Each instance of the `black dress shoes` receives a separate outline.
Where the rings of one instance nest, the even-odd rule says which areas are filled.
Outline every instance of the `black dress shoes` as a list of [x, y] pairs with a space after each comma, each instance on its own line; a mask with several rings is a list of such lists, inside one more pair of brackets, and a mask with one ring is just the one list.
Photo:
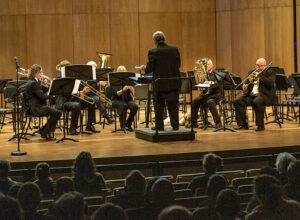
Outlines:
[[42, 138], [48, 141], [54, 141], [57, 139], [54, 137], [53, 136], [51, 133], [46, 133], [42, 132], [40, 133]]
[[114, 118], [107, 115], [106, 117], [105, 115], [105, 118], [108, 124], [112, 124], [115, 120]]
[[135, 130], [130, 126], [126, 126], [126, 130], [130, 132], [133, 132]]
[[266, 129], [263, 127], [259, 126], [254, 130], [257, 132], [264, 131]]
[[[164, 131], [164, 128], [159, 128], [156, 130], [160, 131]], [[155, 131], [156, 129], [156, 127], [153, 127], [150, 129]]]
[[222, 124], [220, 123], [219, 123], [215, 125], [215, 129], [219, 129], [222, 128]]
[[86, 131], [89, 131], [93, 133], [100, 133], [100, 131], [96, 130], [97, 129], [93, 126], [95, 125], [87, 125], [86, 127]]
[[247, 126], [238, 126], [233, 129], [237, 130], [247, 130], [250, 128]]
[[73, 128], [70, 128], [69, 131], [69, 135], [77, 135], [80, 133], [76, 131], [77, 130]]

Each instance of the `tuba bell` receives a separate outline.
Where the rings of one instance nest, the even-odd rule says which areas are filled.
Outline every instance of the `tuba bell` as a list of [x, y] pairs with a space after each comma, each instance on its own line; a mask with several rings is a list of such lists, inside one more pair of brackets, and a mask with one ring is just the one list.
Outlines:
[[199, 59], [194, 63], [196, 64], [194, 68], [194, 72], [195, 80], [196, 84], [202, 83], [206, 81], [207, 79], [207, 70], [206, 66], [207, 62], [208, 59], [204, 58], [205, 59]]
[[104, 68], [108, 68], [107, 64], [108, 64], [109, 59], [112, 55], [111, 53], [97, 52], [98, 57], [100, 58], [98, 67], [102, 69]]

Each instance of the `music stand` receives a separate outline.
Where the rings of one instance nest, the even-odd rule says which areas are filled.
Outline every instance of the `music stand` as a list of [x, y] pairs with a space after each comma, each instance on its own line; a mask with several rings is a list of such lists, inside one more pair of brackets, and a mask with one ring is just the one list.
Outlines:
[[[121, 87], [121, 89], [126, 85], [130, 86], [134, 86], [136, 84], [132, 81], [131, 77], [135, 77], [135, 73], [131, 72], [111, 72], [110, 74], [109, 72], [108, 78], [110, 86], [115, 87]], [[127, 133], [125, 125], [125, 119], [126, 121], [125, 115], [124, 115], [122, 123], [123, 124], [123, 128], [119, 129], [114, 129], [116, 130], [112, 132], [123, 131], [125, 132], [123, 133]], [[122, 94], [122, 100], [124, 103], [124, 94]]]
[[0, 96], [1, 99], [0, 104], [2, 108], [3, 106], [4, 103], [3, 102], [3, 96], [4, 88], [6, 84], [8, 81], [12, 81], [12, 79], [0, 79], [0, 94], [1, 98]]
[[96, 77], [97, 81], [108, 81], [108, 73], [112, 72], [115, 70], [112, 68], [97, 68], [96, 71]]
[[[65, 78], [58, 78], [53, 80], [50, 86], [49, 91], [49, 95], [53, 95], [57, 96], [61, 95], [62, 96], [69, 96], [77, 92], [73, 90], [79, 90], [76, 88], [76, 84], [78, 88], [79, 86], [78, 83], [75, 78], [67, 77]], [[79, 141], [72, 138], [67, 138], [66, 135], [66, 119], [67, 121], [64, 104], [63, 106], [63, 137], [55, 142], [58, 143], [65, 140], [70, 140], [76, 142], [78, 142]]]
[[[223, 95], [221, 102], [225, 102], [226, 103], [225, 99], [224, 90], [225, 90], [224, 86], [224, 82], [226, 82], [227, 87], [225, 88], [232, 88], [236, 87], [236, 85], [232, 78], [231, 78], [229, 73], [224, 71], [225, 72], [218, 72], [216, 71], [215, 73], [218, 81], [220, 82], [221, 80], [222, 92], [222, 97]], [[226, 120], [227, 122], [225, 108], [220, 103], [221, 110], [223, 117], [222, 127], [214, 130], [214, 132], [217, 132], [223, 130], [223, 131], [227, 131], [236, 132], [236, 130], [235, 129], [226, 127]]]
[[72, 77], [76, 79], [85, 80], [83, 81], [89, 80], [93, 80], [93, 67], [90, 65], [81, 65], [78, 64], [74, 65], [69, 65], [65, 67], [65, 76], [68, 77]]

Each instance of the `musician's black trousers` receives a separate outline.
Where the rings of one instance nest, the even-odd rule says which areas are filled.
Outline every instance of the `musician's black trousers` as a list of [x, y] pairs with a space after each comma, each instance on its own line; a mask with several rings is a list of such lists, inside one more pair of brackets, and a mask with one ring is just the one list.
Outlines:
[[[119, 114], [119, 117], [121, 128], [124, 128], [124, 121], [126, 127], [131, 127], [134, 120], [134, 116], [135, 116], [138, 110], [138, 106], [134, 101], [124, 102], [126, 101], [117, 100], [113, 100], [112, 103], [112, 107], [116, 109], [118, 114]], [[127, 111], [129, 108], [130, 112], [128, 117], [126, 120], [127, 115]]]
[[96, 106], [99, 110], [101, 115], [103, 115], [105, 118], [108, 114], [106, 109], [100, 100], [101, 99], [97, 96], [92, 94], [89, 94], [88, 96], [93, 99], [95, 103], [94, 105], [90, 104], [87, 105], [88, 111], [88, 117], [87, 126], [89, 126], [96, 122], [95, 112]]
[[44, 105], [46, 106], [41, 106], [38, 111], [38, 112], [39, 113], [34, 115], [41, 116], [49, 116], [49, 117], [46, 123], [43, 127], [42, 132], [46, 134], [47, 133], [54, 132], [56, 127], [57, 121], [60, 119], [61, 115], [61, 111], [51, 107]]
[[264, 99], [260, 96], [255, 97], [251, 96], [244, 95], [239, 98], [233, 101], [234, 107], [235, 107], [237, 124], [238, 126], [247, 127], [248, 127], [248, 125], [246, 115], [247, 106], [252, 106], [254, 111], [255, 111], [255, 117], [256, 125], [263, 128], [264, 126], [264, 117], [265, 107], [265, 103]]
[[216, 124], [220, 124], [221, 122], [220, 116], [219, 116], [216, 105], [217, 105], [218, 99], [214, 97], [204, 96], [199, 96], [192, 101], [192, 106], [191, 104], [192, 109], [192, 113], [191, 122], [196, 128], [197, 124], [198, 118], [198, 113], [199, 109], [204, 110], [208, 107], [213, 117], [214, 123]]
[[167, 105], [167, 107], [170, 119], [170, 122], [173, 129], [178, 129], [179, 127], [179, 118], [178, 114], [179, 110], [178, 93], [179, 92], [171, 92], [169, 93], [158, 93], [156, 99], [155, 98], [156, 103], [155, 107], [155, 116], [156, 128], [160, 130], [164, 130], [164, 121], [163, 123], [165, 105]]
[[71, 111], [71, 121], [70, 128], [74, 129], [76, 130], [78, 126], [78, 120], [80, 113], [81, 106], [79, 102], [75, 102], [69, 101], [71, 102], [66, 102], [64, 103], [64, 107], [65, 111]]

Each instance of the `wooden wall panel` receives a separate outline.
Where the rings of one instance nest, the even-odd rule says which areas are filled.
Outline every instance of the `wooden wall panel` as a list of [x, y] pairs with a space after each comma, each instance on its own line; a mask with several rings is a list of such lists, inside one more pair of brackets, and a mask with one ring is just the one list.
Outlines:
[[166, 39], [167, 43], [177, 46], [181, 53], [182, 47], [182, 33], [181, 18], [180, 13], [140, 13], [139, 26], [140, 24], [140, 34], [139, 38], [141, 39], [140, 44], [140, 63], [147, 63], [147, 55], [149, 49], [155, 47], [154, 43], [152, 39], [152, 36], [155, 31], [162, 31], [166, 35]]
[[25, 16], [19, 15], [21, 16], [0, 16], [0, 34], [1, 38], [0, 45], [0, 78], [15, 78], [15, 65], [14, 58], [15, 56], [19, 57], [20, 63], [22, 67], [27, 67], [26, 50], [26, 39], [25, 20]]
[[[282, 2], [279, 6], [272, 3], [271, 7], [266, 7], [264, 12], [265, 16], [265, 42], [266, 58], [271, 61], [272, 61], [275, 66], [279, 66], [285, 69], [286, 74], [293, 72], [294, 66], [293, 40], [293, 14], [291, 5], [287, 6], [281, 6]], [[270, 3], [272, 1], [266, 1]]]
[[26, 1], [24, 0], [1, 0], [0, 3], [0, 15], [22, 15], [26, 14]]
[[130, 13], [135, 12], [133, 13], [138, 13], [139, 9], [139, 0], [110, 0], [110, 12], [114, 13], [115, 12]]
[[182, 54], [181, 52], [182, 58], [182, 70], [189, 70], [195, 67], [195, 61], [200, 58], [209, 57], [215, 62], [216, 60], [216, 38], [215, 28], [210, 28], [215, 26], [215, 14], [208, 11], [209, 12], [201, 11], [203, 12], [182, 13]]
[[238, 73], [242, 76], [245, 76], [248, 70], [253, 67], [257, 58], [265, 56], [265, 48], [264, 35], [265, 37], [264, 28], [264, 13], [263, 8], [256, 8], [252, 9], [245, 9], [241, 10], [231, 11], [231, 17], [232, 55], [232, 71]]
[[29, 15], [26, 20], [27, 42], [27, 48], [28, 64], [31, 65], [35, 63], [38, 63], [42, 65], [44, 69], [44, 72], [50, 76], [55, 76], [56, 72], [55, 68], [58, 63], [63, 59], [69, 60], [73, 63], [73, 32], [72, 15]]
[[113, 55], [112, 60], [112, 66], [116, 68], [120, 65], [125, 65], [128, 70], [133, 70], [134, 65], [139, 64], [139, 46], [138, 23], [138, 13], [112, 13], [111, 16], [111, 51]]
[[184, 12], [197, 12], [201, 11], [208, 12], [215, 12], [215, 7], [216, 3], [215, 0], [211, 1], [205, 0], [191, 0], [187, 1], [185, 0], [181, 0], [181, 11]]
[[158, 12], [164, 13], [175, 12], [180, 12], [181, 10], [181, 1], [179, 0], [139, 0], [139, 11], [140, 13], [144, 13], [151, 12], [149, 13]]
[[72, 12], [72, 0], [26, 0], [26, 8], [27, 14], [71, 14]]
[[99, 61], [95, 51], [110, 52], [110, 38], [109, 15], [107, 12], [102, 14], [79, 14], [73, 16], [74, 34], [74, 63], [85, 63], [91, 60]]
[[73, 14], [97, 14], [105, 12], [109, 12], [110, 8], [110, 0], [73, 0]]

